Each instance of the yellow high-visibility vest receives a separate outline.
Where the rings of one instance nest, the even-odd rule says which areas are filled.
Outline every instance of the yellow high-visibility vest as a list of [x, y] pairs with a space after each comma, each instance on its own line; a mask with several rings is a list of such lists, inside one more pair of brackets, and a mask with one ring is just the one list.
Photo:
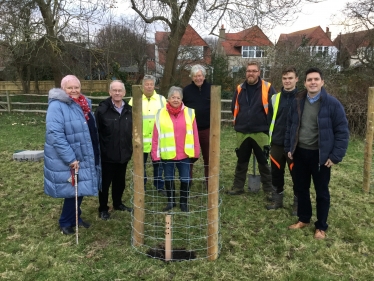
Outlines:
[[271, 97], [271, 99], [273, 110], [273, 114], [269, 130], [269, 144], [271, 144], [272, 134], [274, 129], [275, 123], [276, 118], [278, 109], [279, 108], [279, 104], [281, 93], [280, 91], [279, 93], [275, 94]]
[[[157, 94], [155, 90], [153, 94], [149, 99], [143, 93], [142, 97], [142, 101], [143, 133], [143, 152], [147, 153], [151, 152], [152, 135], [155, 121], [155, 116], [158, 110], [166, 106], [166, 100], [164, 96]], [[128, 104], [132, 107], [132, 97]]]
[[[158, 112], [155, 119], [156, 125], [158, 132], [158, 138], [157, 157], [160, 157], [161, 159], [168, 160], [172, 159], [176, 157], [176, 146], [173, 123], [170, 116], [166, 108], [161, 108]], [[186, 132], [184, 152], [191, 158], [195, 157], [194, 156], [194, 144], [193, 125], [193, 121], [195, 118], [195, 113], [193, 109], [186, 107], [183, 110], [186, 123]]]

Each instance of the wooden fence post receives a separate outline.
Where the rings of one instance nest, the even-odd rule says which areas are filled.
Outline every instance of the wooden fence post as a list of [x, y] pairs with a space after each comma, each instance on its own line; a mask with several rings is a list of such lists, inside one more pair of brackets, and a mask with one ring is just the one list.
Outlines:
[[132, 87], [133, 99], [132, 108], [133, 126], [133, 170], [134, 178], [133, 176], [134, 188], [134, 207], [133, 234], [133, 242], [132, 240], [134, 246], [140, 246], [144, 244], [144, 220], [145, 216], [144, 205], [144, 165], [143, 150], [142, 107], [142, 91], [140, 85], [133, 85]]
[[7, 103], [7, 107], [9, 114], [11, 111], [11, 98], [8, 92], [9, 91], [6, 91]]
[[208, 193], [208, 210], [207, 214], [208, 218], [208, 235], [207, 248], [208, 260], [212, 261], [218, 259], [219, 241], [218, 233], [219, 225], [219, 185], [220, 163], [220, 138], [221, 116], [221, 86], [211, 86], [211, 102], [210, 125], [209, 170]]
[[374, 115], [374, 87], [370, 87], [368, 91], [368, 100], [367, 123], [367, 127], [365, 143], [364, 165], [363, 186], [363, 191], [367, 193], [370, 191], [370, 183], [372, 160], [372, 151], [373, 137]]

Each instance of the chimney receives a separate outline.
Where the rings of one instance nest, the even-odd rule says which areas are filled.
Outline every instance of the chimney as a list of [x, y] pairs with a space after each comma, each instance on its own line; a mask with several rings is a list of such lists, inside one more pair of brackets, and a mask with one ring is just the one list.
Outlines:
[[326, 34], [331, 41], [331, 32], [329, 31], [329, 27], [326, 27]]
[[224, 41], [225, 39], [225, 29], [223, 24], [222, 23], [221, 29], [219, 31], [219, 35], [220, 39]]

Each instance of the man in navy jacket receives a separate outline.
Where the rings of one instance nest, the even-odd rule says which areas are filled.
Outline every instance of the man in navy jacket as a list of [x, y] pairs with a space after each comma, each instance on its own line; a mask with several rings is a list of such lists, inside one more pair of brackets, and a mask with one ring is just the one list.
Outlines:
[[298, 193], [298, 222], [288, 227], [290, 229], [299, 229], [307, 226], [310, 222], [312, 214], [312, 208], [310, 198], [310, 191], [311, 177], [313, 180], [316, 192], [317, 214], [317, 220], [315, 223], [314, 239], [324, 239], [326, 236], [326, 231], [328, 227], [327, 221], [330, 205], [330, 195], [328, 187], [331, 173], [331, 167], [335, 164], [339, 163], [345, 155], [348, 144], [349, 136], [348, 124], [344, 109], [340, 102], [335, 98], [328, 94], [323, 87], [324, 82], [321, 70], [317, 68], [311, 68], [306, 71], [305, 85], [306, 90], [298, 93], [292, 105], [288, 118], [285, 142], [285, 150], [290, 158], [294, 160], [294, 183]]

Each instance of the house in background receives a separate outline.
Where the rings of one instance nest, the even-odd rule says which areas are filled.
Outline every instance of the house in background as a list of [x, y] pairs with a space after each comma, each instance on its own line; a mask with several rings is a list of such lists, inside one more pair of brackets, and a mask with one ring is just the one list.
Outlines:
[[[174, 77], [174, 79], [184, 86], [190, 83], [189, 72], [192, 65], [196, 64], [200, 64], [206, 67], [208, 75], [210, 71], [211, 57], [211, 50], [207, 43], [202, 38], [190, 25], [188, 25], [180, 43], [177, 61], [178, 77]], [[155, 35], [155, 56], [154, 60], [155, 68], [155, 75], [158, 79], [163, 76], [164, 67], [166, 62], [166, 53], [168, 49], [169, 42], [168, 37], [171, 32], [163, 32], [157, 31]]]
[[342, 66], [343, 68], [360, 66], [362, 64], [359, 59], [359, 58], [363, 61], [367, 61], [367, 57], [372, 58], [373, 53], [374, 33], [374, 29], [366, 30], [349, 33], [344, 34], [340, 34], [335, 38], [333, 42], [339, 51], [337, 61], [338, 65]]
[[326, 29], [326, 33], [320, 26], [316, 26], [311, 28], [294, 32], [287, 34], [280, 34], [277, 44], [277, 48], [280, 47], [286, 48], [286, 50], [292, 50], [300, 48], [309, 49], [310, 55], [319, 55], [323, 57], [330, 56], [335, 62], [338, 50], [333, 43], [331, 39], [331, 33], [328, 27]]
[[226, 33], [223, 24], [219, 32], [218, 46], [217, 50], [218, 54], [226, 56], [228, 59], [228, 67], [232, 70], [233, 74], [243, 67], [246, 67], [246, 62], [254, 60], [261, 62], [261, 74], [262, 78], [267, 78], [269, 71], [269, 52], [274, 46], [273, 44], [258, 26], [254, 26], [245, 30], [235, 33]]

